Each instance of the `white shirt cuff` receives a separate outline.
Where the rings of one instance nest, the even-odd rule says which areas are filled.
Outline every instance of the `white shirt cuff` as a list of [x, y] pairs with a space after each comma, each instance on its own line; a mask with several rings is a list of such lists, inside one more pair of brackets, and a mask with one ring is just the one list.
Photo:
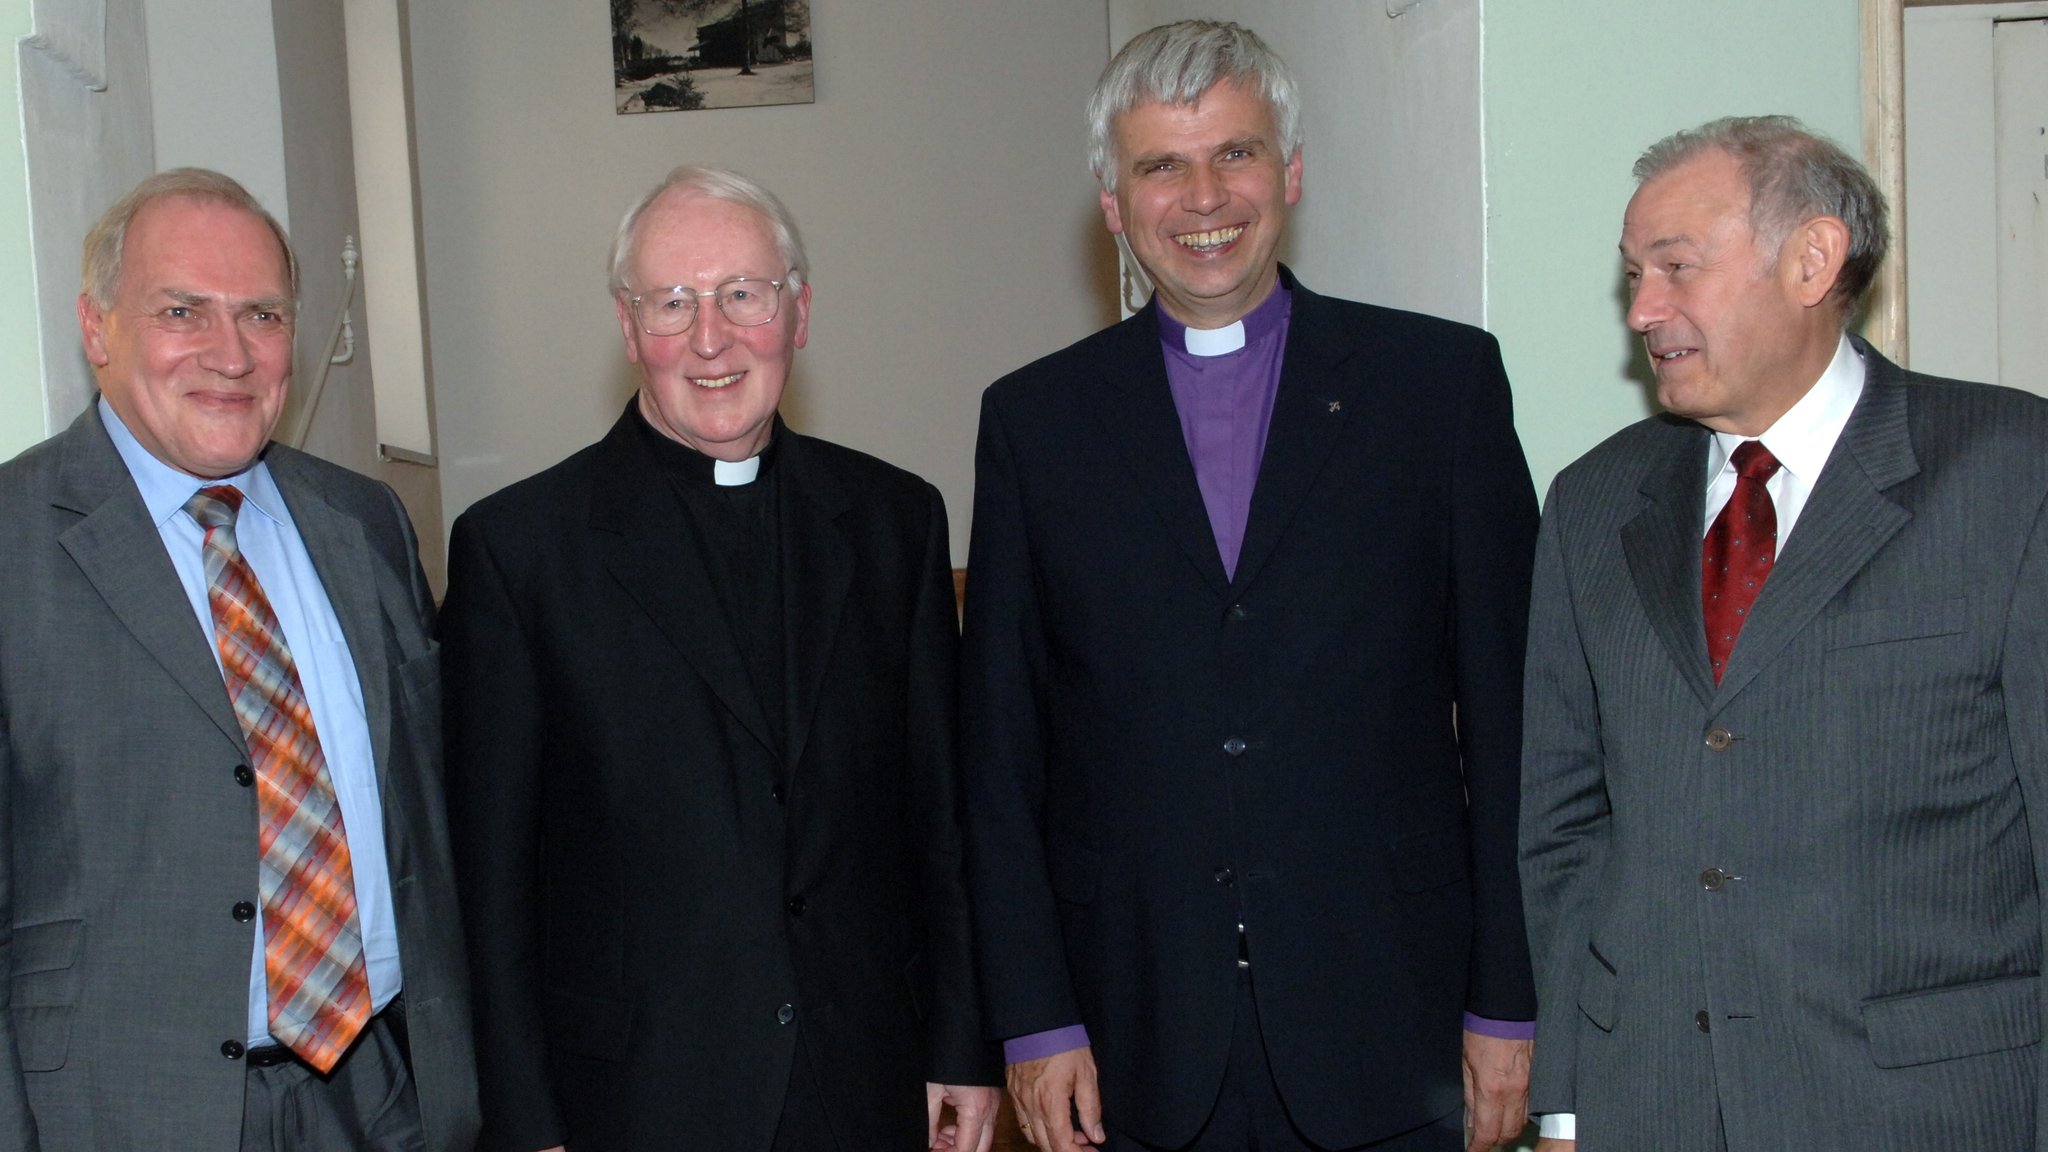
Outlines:
[[1550, 1113], [1539, 1116], [1539, 1137], [1549, 1139], [1575, 1140], [1576, 1120], [1575, 1113]]

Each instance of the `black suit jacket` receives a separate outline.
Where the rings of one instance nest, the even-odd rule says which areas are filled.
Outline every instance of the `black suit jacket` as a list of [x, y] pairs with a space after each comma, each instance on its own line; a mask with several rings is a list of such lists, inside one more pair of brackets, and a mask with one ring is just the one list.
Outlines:
[[1100, 1072], [1108, 1124], [1148, 1142], [1177, 1146], [1193, 1136], [1213, 1105], [1230, 1044], [1241, 916], [1271, 1068], [1294, 1121], [1315, 1142], [1344, 1147], [1419, 1126], [1459, 1108], [1461, 1011], [1512, 1020], [1535, 1015], [1514, 863], [1523, 640], [1536, 509], [1496, 345], [1485, 333], [1446, 321], [1319, 297], [1287, 279], [1295, 294], [1282, 374], [1236, 577], [1226, 579], [1172, 402], [1153, 308], [997, 382], [983, 398], [963, 666], [972, 884], [990, 1027], [1000, 1037], [1085, 1022]]
[[464, 907], [474, 938], [486, 1149], [526, 1152], [566, 1140], [572, 1149], [767, 1148], [775, 1129], [801, 1027], [842, 1148], [921, 1147], [924, 1082], [993, 1082], [993, 1052], [979, 1034], [963, 887], [954, 744], [955, 614], [943, 504], [935, 489], [912, 475], [850, 450], [779, 429], [788, 727], [771, 734], [677, 494], [628, 413], [601, 443], [472, 507], [454, 525], [444, 620], [452, 813]]

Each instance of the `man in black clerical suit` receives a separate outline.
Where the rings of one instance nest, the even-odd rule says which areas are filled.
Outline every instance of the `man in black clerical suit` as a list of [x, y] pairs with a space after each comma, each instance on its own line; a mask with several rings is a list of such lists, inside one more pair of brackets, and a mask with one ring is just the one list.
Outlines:
[[[642, 377], [638, 394], [602, 441], [469, 509], [454, 525], [444, 626], [451, 813], [466, 922], [473, 935], [485, 1150], [708, 1148], [745, 1152], [989, 1147], [998, 1061], [981, 1028], [969, 948], [954, 749], [955, 614], [944, 503], [932, 485], [868, 456], [791, 432], [776, 415], [793, 352], [804, 345], [811, 297], [800, 239], [787, 211], [769, 192], [728, 171], [680, 167], [627, 213], [614, 246], [611, 283], [627, 356]], [[955, 1106], [958, 1125], [939, 1126], [942, 1103]]]
[[1279, 264], [1277, 252], [1303, 177], [1298, 90], [1277, 55], [1238, 25], [1190, 20], [1141, 33], [1107, 67], [1090, 106], [1103, 214], [1156, 286], [1153, 302], [1132, 318], [1007, 376], [986, 391], [981, 418], [962, 680], [972, 876], [990, 1032], [1004, 1041], [1021, 1124], [1044, 1152], [1103, 1142], [1112, 1151], [1481, 1150], [1520, 1132], [1535, 1004], [1514, 863], [1523, 645], [1536, 510], [1497, 346], [1485, 333], [1446, 321], [1319, 296]]

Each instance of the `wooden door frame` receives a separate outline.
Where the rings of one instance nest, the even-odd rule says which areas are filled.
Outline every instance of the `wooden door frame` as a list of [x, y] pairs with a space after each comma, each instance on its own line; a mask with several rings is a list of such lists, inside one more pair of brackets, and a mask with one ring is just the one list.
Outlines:
[[1907, 331], [1905, 213], [1903, 12], [1906, 0], [1859, 0], [1861, 29], [1862, 141], [1865, 163], [1887, 200], [1892, 241], [1890, 256], [1878, 274], [1873, 301], [1862, 328], [1867, 339], [1898, 364], [1910, 364]]

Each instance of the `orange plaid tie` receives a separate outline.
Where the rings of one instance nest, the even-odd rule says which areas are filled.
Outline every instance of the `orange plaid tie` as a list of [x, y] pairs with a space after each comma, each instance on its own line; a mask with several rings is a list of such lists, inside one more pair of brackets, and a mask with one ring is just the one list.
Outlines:
[[184, 507], [205, 530], [203, 553], [210, 607], [228, 694], [244, 733], [257, 778], [260, 825], [259, 893], [262, 907], [270, 1034], [320, 1072], [330, 1071], [368, 1022], [371, 1004], [349, 853], [342, 816], [297, 672], [273, 611], [237, 543], [234, 526], [244, 495], [231, 486], [211, 486], [198, 491]]

